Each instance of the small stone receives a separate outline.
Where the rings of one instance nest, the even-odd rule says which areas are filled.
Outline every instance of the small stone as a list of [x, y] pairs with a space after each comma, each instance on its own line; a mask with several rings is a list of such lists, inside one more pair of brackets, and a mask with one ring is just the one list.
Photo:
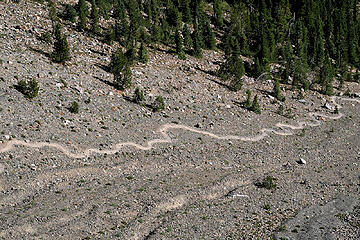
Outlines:
[[298, 101], [301, 103], [305, 104], [306, 102], [306, 100], [304, 99], [299, 99]]
[[8, 140], [10, 139], [10, 136], [8, 135], [4, 135], [5, 139]]
[[333, 110], [333, 108], [327, 101], [324, 106], [324, 108], [328, 109], [329, 110]]
[[301, 159], [296, 162], [299, 164], [306, 164], [306, 162], [303, 158], [299, 158]]

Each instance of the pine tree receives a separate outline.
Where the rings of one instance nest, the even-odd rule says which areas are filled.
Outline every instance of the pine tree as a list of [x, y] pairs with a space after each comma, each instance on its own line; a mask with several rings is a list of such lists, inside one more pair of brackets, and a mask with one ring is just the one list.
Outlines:
[[168, 23], [165, 18], [162, 18], [161, 21], [161, 25], [162, 39], [163, 43], [168, 44], [170, 43], [170, 27]]
[[109, 67], [110, 72], [113, 73], [114, 77], [114, 87], [118, 89], [123, 90], [130, 87], [131, 83], [132, 73], [130, 68], [130, 64], [127, 58], [121, 49], [119, 49], [114, 53], [113, 53], [111, 57], [111, 61]]
[[232, 51], [226, 55], [225, 56], [225, 61], [220, 67], [220, 77], [221, 77], [223, 81], [230, 81], [230, 87], [229, 85], [230, 90], [235, 91], [237, 91], [241, 89], [242, 85], [242, 81], [241, 79], [245, 72], [245, 70], [243, 62], [240, 53], [240, 47], [238, 42], [236, 38], [234, 38], [233, 41], [232, 47]]
[[186, 59], [186, 56], [183, 49], [183, 43], [182, 38], [179, 32], [179, 30], [176, 30], [175, 34], [176, 50], [176, 54], [178, 55], [179, 59], [184, 60]]
[[158, 22], [156, 22], [152, 25], [151, 30], [152, 41], [156, 43], [160, 41], [161, 41], [161, 37], [162, 33], [161, 32], [161, 28], [159, 26]]
[[78, 28], [81, 32], [82, 31], [86, 28], [86, 20], [88, 13], [88, 7], [85, 1], [86, 0], [79, 0], [77, 7], [79, 13]]
[[74, 7], [70, 4], [66, 4], [64, 10], [62, 14], [62, 17], [66, 20], [68, 20], [72, 22], [76, 22], [76, 19], [77, 13]]
[[192, 23], [192, 19], [190, 5], [190, 1], [192, 0], [182, 0], [181, 2], [181, 6], [182, 18], [183, 22], [188, 23], [186, 24], [190, 24]]
[[49, 1], [49, 18], [52, 22], [53, 24], [53, 28], [55, 24], [56, 21], [57, 23], [59, 19], [57, 15], [57, 12], [55, 4], [53, 1]]
[[184, 40], [184, 45], [187, 50], [190, 50], [193, 44], [190, 31], [187, 25], [188, 24], [184, 24], [184, 25], [182, 33]]
[[193, 54], [195, 57], [202, 58], [202, 50], [201, 45], [202, 39], [197, 24], [195, 24], [195, 28], [193, 34], [192, 33], [193, 49]]
[[252, 105], [251, 96], [251, 91], [249, 88], [246, 92], [247, 94], [247, 98], [245, 103], [245, 107], [248, 109], [250, 109]]
[[251, 108], [251, 110], [257, 114], [261, 114], [261, 110], [260, 105], [258, 102], [258, 98], [257, 94], [254, 98]]
[[273, 95], [277, 100], [281, 101], [285, 101], [285, 97], [282, 95], [280, 87], [279, 81], [277, 78], [274, 83], [273, 90]]
[[223, 19], [222, 4], [221, 6], [222, 2], [219, 0], [214, 0], [213, 8], [214, 12], [214, 15], [216, 26], [221, 27], [223, 27], [224, 24]]
[[98, 9], [96, 5], [95, 0], [91, 0], [91, 16], [92, 24], [91, 29], [92, 33], [97, 34], [100, 32], [99, 23], [99, 14]]
[[63, 36], [61, 32], [61, 25], [58, 23], [56, 23], [55, 28], [55, 35], [54, 50], [51, 55], [53, 61], [59, 63], [64, 63], [69, 60], [70, 60], [70, 51], [68, 42], [66, 36]]
[[203, 32], [202, 31], [205, 47], [208, 49], [214, 50], [216, 48], [216, 44], [215, 35], [210, 25], [210, 21], [208, 20], [206, 20]]
[[143, 41], [142, 41], [140, 46], [138, 55], [139, 57], [139, 61], [142, 63], [146, 64], [148, 62], [148, 58], [147, 51], [146, 47]]

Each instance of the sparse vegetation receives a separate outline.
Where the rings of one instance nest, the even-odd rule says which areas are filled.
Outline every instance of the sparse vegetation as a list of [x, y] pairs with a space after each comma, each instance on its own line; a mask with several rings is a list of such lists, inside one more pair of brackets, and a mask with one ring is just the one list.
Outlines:
[[162, 96], [157, 96], [153, 103], [152, 103], [151, 107], [154, 112], [159, 112], [164, 110], [165, 108], [165, 104], [163, 99]]
[[70, 107], [69, 106], [69, 111], [72, 113], [79, 113], [79, 106], [78, 102], [74, 101], [74, 103], [73, 101]]
[[25, 97], [31, 99], [35, 98], [38, 94], [39, 90], [38, 82], [34, 79], [30, 80], [31, 81], [20, 80], [15, 87], [18, 91], [22, 93]]
[[137, 87], [135, 90], [133, 98], [133, 101], [138, 104], [142, 104], [145, 99], [144, 94], [142, 90], [139, 90], [141, 89]]
[[276, 188], [275, 180], [277, 179], [271, 176], [266, 176], [261, 182], [257, 182], [255, 185], [261, 188], [264, 188], [268, 190], [271, 190]]

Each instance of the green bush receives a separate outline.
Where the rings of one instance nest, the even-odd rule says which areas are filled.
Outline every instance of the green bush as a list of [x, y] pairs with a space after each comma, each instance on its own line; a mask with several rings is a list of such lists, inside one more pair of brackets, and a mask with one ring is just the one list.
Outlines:
[[155, 100], [152, 104], [151, 107], [154, 112], [159, 112], [165, 109], [165, 104], [163, 98], [161, 96], [157, 96]]
[[141, 104], [145, 99], [143, 91], [138, 88], [136, 88], [135, 91], [133, 99], [134, 102], [138, 104]]
[[79, 111], [79, 106], [78, 102], [74, 101], [69, 108], [69, 111], [72, 113], [78, 113]]
[[276, 188], [276, 184], [274, 182], [276, 179], [274, 177], [270, 176], [266, 176], [262, 181], [255, 184], [257, 186], [261, 188], [264, 188], [268, 190], [274, 189]]
[[18, 91], [22, 93], [25, 97], [30, 99], [35, 98], [38, 94], [39, 88], [38, 83], [35, 79], [28, 81], [28, 82], [24, 80], [19, 81], [15, 87]]

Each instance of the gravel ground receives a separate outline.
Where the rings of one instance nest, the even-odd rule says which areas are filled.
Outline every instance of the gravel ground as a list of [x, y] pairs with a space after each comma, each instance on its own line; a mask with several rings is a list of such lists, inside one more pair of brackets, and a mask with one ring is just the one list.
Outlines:
[[[295, 125], [300, 122], [310, 120], [308, 113], [315, 112], [334, 116], [331, 109], [322, 107], [331, 100], [315, 92], [307, 92], [304, 103], [298, 101], [296, 93], [288, 89], [284, 94], [286, 98], [285, 109], [291, 109], [291, 118], [276, 114], [280, 104], [271, 98], [272, 83], [247, 80], [242, 90], [234, 94], [216, 82], [220, 80], [207, 72], [215, 70], [222, 57], [220, 52], [206, 51], [202, 60], [193, 59], [181, 60], [164, 51], [149, 49], [149, 63], [133, 67], [133, 88], [123, 92], [115, 90], [108, 83], [113, 77], [101, 67], [108, 65], [111, 52], [117, 48], [74, 31], [69, 23], [64, 29], [72, 50], [72, 60], [64, 66], [51, 63], [47, 55], [51, 51], [51, 45], [38, 40], [38, 36], [52, 27], [45, 6], [32, 1], [22, 1], [18, 5], [5, 0], [0, 5], [0, 55], [0, 193], [0, 238], [7, 239], [272, 239], [359, 239], [360, 141], [360, 106], [357, 102], [341, 101], [343, 117], [337, 120], [319, 116], [320, 126], [293, 130], [291, 137], [271, 134], [260, 141], [221, 140], [210, 136], [180, 129], [170, 129], [168, 134], [172, 142], [155, 144], [153, 149], [144, 151], [131, 146], [122, 148], [115, 154], [93, 154], [77, 158], [51, 147], [35, 148], [18, 145], [8, 151], [1, 151], [8, 142], [14, 139], [28, 143], [42, 142], [59, 144], [73, 153], [80, 153], [89, 148], [108, 150], [118, 143], [129, 141], [144, 145], [150, 140], [164, 137], [156, 130], [165, 124], [179, 124], [218, 135], [255, 136], [262, 128], [273, 128], [279, 122]], [[128, 100], [137, 85], [145, 90], [148, 104], [158, 95], [164, 96], [167, 108], [161, 113], [152, 113], [149, 108], [137, 105]], [[30, 101], [13, 87], [18, 81], [36, 79], [40, 86], [39, 96]], [[253, 94], [258, 94], [262, 109], [260, 116], [238, 106], [246, 97], [244, 89], [256, 89]], [[73, 101], [79, 102], [81, 111], [77, 114], [70, 113], [68, 108]], [[266, 176], [272, 177], [274, 185], [269, 190], [260, 184]], [[359, 85], [347, 83], [353, 93], [360, 92]]]

